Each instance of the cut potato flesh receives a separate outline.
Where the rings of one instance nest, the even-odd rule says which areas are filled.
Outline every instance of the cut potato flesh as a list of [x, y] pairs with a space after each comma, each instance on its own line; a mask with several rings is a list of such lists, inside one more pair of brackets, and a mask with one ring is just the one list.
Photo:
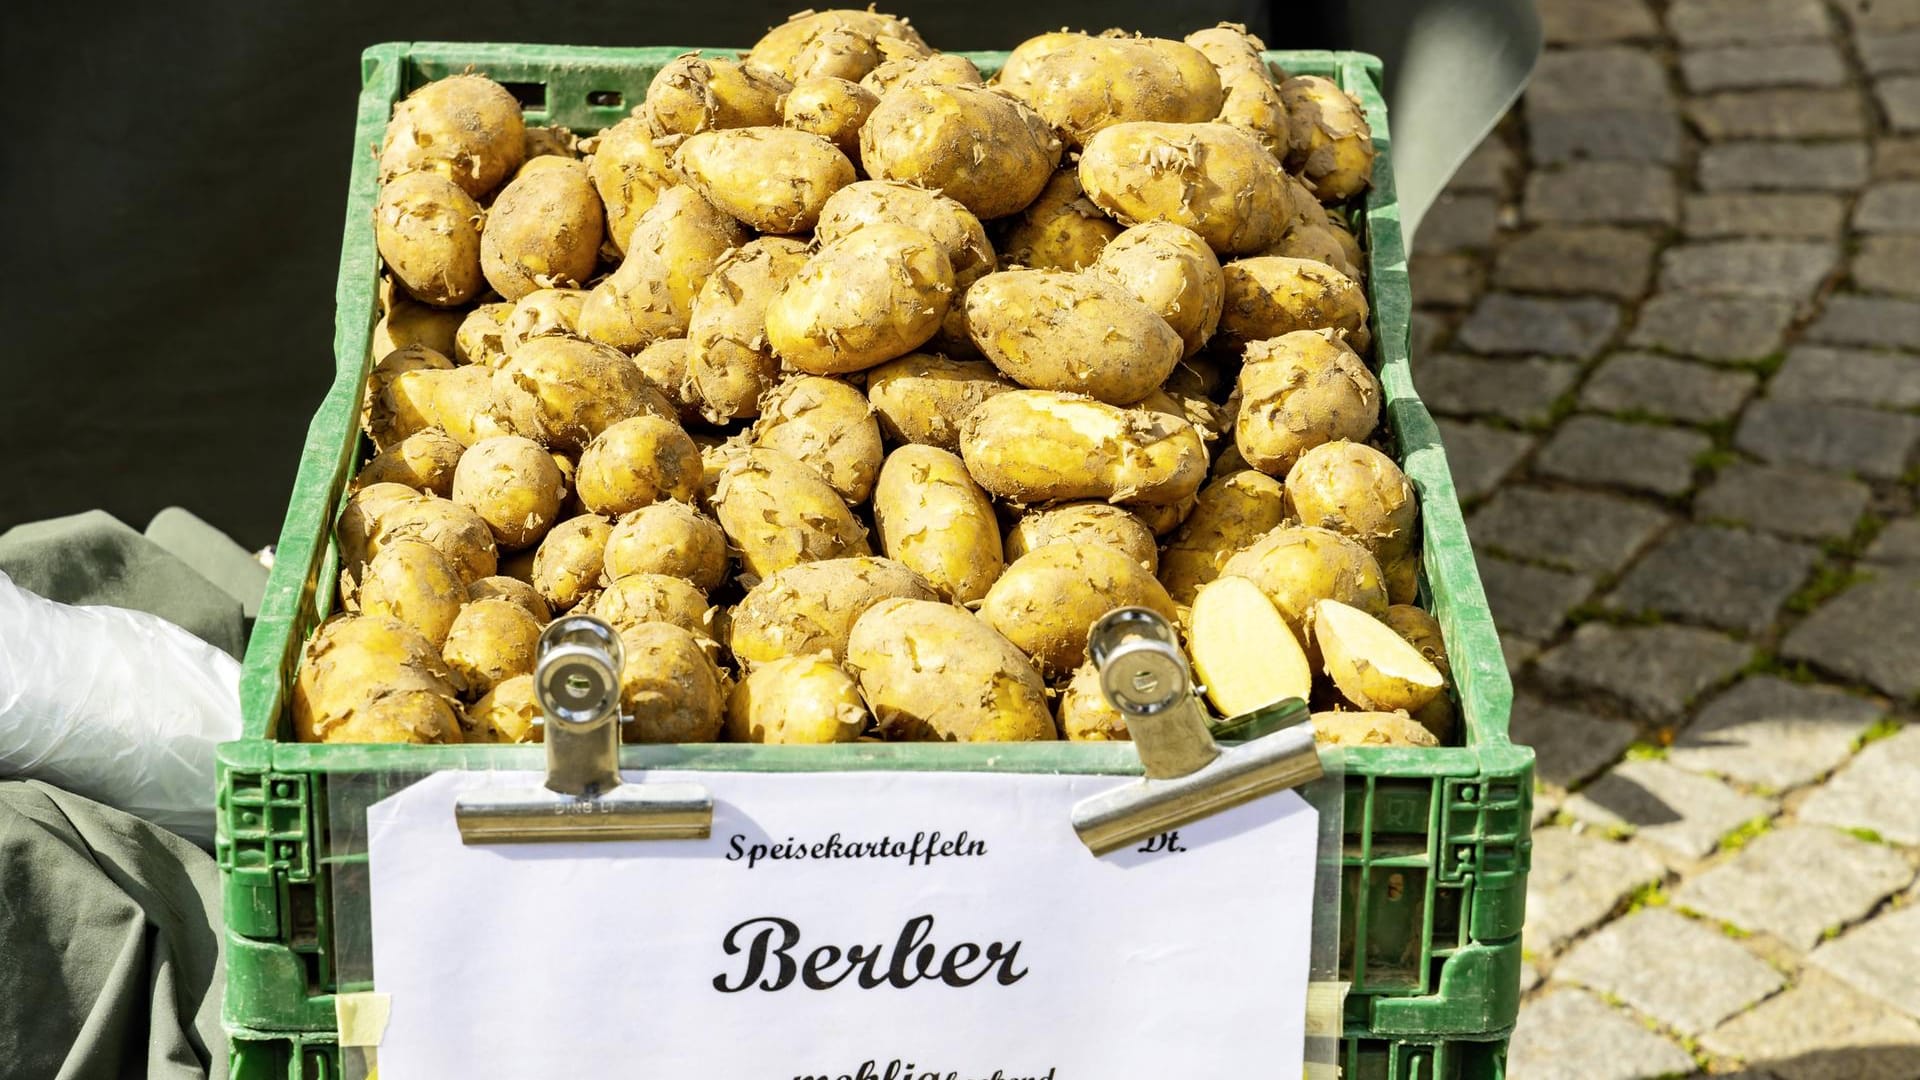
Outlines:
[[1196, 672], [1216, 710], [1227, 718], [1241, 715], [1287, 698], [1308, 698], [1313, 676], [1302, 645], [1278, 610], [1258, 585], [1242, 577], [1221, 577], [1198, 589], [1191, 609], [1189, 643]]
[[1361, 709], [1415, 712], [1431, 702], [1441, 692], [1445, 681], [1437, 669], [1387, 624], [1360, 609], [1332, 600], [1320, 600], [1312, 609], [1312, 634], [1322, 656], [1325, 671], [1346, 698]]

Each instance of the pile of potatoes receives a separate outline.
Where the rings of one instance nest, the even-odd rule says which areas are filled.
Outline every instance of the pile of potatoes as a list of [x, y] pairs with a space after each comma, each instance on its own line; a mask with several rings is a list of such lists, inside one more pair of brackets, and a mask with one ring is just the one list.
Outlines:
[[616, 626], [625, 644], [626, 738], [643, 742], [1126, 739], [1085, 655], [1089, 625], [1115, 606], [1144, 605], [1180, 623], [1209, 702], [1230, 716], [1294, 695], [1314, 702], [1324, 742], [1435, 746], [1451, 737], [1454, 716], [1439, 625], [1417, 606], [1416, 495], [1384, 444], [1357, 222], [1374, 150], [1360, 105], [1327, 79], [1273, 71], [1243, 28], [1227, 24], [1178, 40], [1059, 32], [1024, 41], [990, 80], [963, 56], [934, 52], [905, 20], [867, 10], [797, 15], [738, 57], [683, 55], [661, 70], [632, 116], [588, 138], [527, 124], [513, 95], [478, 73], [428, 83], [396, 106], [382, 147], [375, 233], [386, 274], [363, 423], [371, 448], [336, 527], [341, 602], [307, 644], [293, 700], [298, 737], [316, 741], [523, 742], [541, 738], [530, 674], [541, 629], [561, 612], [589, 612]]

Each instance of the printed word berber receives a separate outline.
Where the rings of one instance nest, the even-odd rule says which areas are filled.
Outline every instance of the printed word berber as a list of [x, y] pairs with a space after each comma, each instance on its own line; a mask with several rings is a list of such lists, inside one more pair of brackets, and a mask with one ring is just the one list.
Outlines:
[[728, 956], [746, 955], [745, 967], [735, 979], [722, 972], [711, 980], [715, 990], [733, 994], [754, 988], [774, 992], [799, 984], [810, 990], [830, 990], [851, 978], [860, 989], [894, 988], [902, 990], [927, 979], [953, 987], [968, 987], [991, 977], [999, 986], [1013, 985], [1028, 975], [1028, 969], [1017, 967], [1020, 942], [980, 945], [965, 941], [943, 950], [929, 941], [935, 922], [933, 915], [920, 915], [907, 920], [891, 950], [879, 945], [817, 946], [798, 958], [802, 932], [794, 922], [774, 916], [761, 916], [738, 923], [723, 937], [722, 948]]

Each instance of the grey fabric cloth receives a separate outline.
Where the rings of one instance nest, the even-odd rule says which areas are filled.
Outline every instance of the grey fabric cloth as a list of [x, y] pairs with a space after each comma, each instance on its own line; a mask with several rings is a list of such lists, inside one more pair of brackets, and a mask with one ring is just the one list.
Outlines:
[[243, 614], [249, 621], [257, 616], [269, 574], [267, 567], [227, 535], [184, 508], [170, 506], [157, 514], [145, 529], [145, 537], [190, 567], [241, 605]]

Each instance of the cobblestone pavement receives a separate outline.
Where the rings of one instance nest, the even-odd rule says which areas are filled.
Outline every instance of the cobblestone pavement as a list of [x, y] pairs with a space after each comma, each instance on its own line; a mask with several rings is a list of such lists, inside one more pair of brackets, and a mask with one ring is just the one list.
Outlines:
[[1920, 428], [1920, 0], [1540, 0], [1550, 45], [1524, 101], [1472, 160], [1421, 229], [1414, 252], [1416, 380], [1442, 426], [1518, 691], [1513, 727], [1538, 750], [1539, 783], [1523, 1012], [1511, 1046], [1516, 1080], [1603, 1080], [1733, 1073], [1754, 1080], [1920, 1078]]

